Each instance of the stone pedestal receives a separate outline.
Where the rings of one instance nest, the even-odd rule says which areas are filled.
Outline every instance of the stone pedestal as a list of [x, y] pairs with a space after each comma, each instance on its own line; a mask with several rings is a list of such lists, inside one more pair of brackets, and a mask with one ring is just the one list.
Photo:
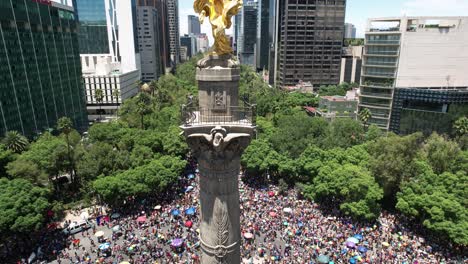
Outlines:
[[230, 56], [210, 56], [198, 62], [197, 77], [199, 88], [199, 102], [198, 121], [181, 127], [194, 156], [198, 159], [200, 175], [200, 193], [201, 215], [200, 235], [201, 253], [201, 263], [206, 264], [219, 264], [223, 263], [236, 264], [241, 263], [240, 250], [241, 241], [240, 226], [240, 211], [238, 181], [241, 154], [249, 144], [254, 132], [254, 125], [248, 122], [238, 123], [240, 115], [234, 113], [238, 106], [238, 91], [240, 70], [236, 61], [232, 60]]

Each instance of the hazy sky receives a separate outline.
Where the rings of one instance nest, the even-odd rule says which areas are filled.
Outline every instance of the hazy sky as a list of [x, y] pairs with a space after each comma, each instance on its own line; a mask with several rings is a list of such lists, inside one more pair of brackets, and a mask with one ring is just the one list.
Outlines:
[[[363, 37], [366, 24], [367, 18], [393, 16], [400, 16], [405, 14], [409, 16], [468, 16], [468, 0], [347, 0], [346, 22], [354, 24], [357, 28], [357, 33], [358, 37]], [[188, 31], [187, 16], [191, 14], [195, 15], [193, 8], [193, 0], [179, 0], [180, 34], [187, 34]], [[210, 43], [212, 43], [211, 33], [211, 29], [207, 20], [205, 20], [205, 23], [202, 27], [202, 33], [209, 33]], [[232, 34], [232, 31], [228, 31], [228, 34]]]

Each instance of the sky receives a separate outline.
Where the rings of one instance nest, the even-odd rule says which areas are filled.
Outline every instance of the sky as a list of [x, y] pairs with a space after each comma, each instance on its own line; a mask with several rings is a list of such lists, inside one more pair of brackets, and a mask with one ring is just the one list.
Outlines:
[[[354, 24], [357, 28], [357, 37], [364, 37], [365, 28], [368, 18], [396, 16], [400, 16], [404, 15], [411, 16], [468, 16], [468, 0], [347, 0], [346, 22]], [[188, 34], [188, 28], [187, 15], [196, 15], [193, 9], [193, 0], [179, 0], [180, 35]], [[202, 26], [201, 33], [207, 33], [210, 39], [210, 43], [213, 43], [211, 35], [211, 28], [207, 19]], [[232, 29], [227, 31], [227, 34], [232, 34]]]

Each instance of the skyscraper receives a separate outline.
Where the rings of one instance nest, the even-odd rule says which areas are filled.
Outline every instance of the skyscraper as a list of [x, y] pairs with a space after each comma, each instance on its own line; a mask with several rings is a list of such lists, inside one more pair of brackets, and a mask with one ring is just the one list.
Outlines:
[[4, 135], [6, 131], [16, 130], [28, 136], [32, 136], [49, 128], [55, 127], [57, 121], [60, 117], [67, 116], [72, 119], [76, 128], [82, 131], [87, 125], [87, 121], [83, 87], [81, 83], [81, 71], [78, 46], [77, 21], [72, 7], [54, 2], [42, 3], [38, 1], [2, 1], [0, 8], [2, 20], [0, 28], [0, 135]]
[[382, 129], [404, 134], [420, 131], [428, 133], [435, 131], [443, 133], [450, 133], [453, 121], [458, 117], [468, 114], [468, 76], [465, 71], [468, 63], [468, 51], [465, 46], [468, 41], [468, 17], [397, 17], [395, 18], [378, 18], [369, 20], [366, 33], [359, 102], [359, 111], [365, 108], [369, 109], [372, 116], [368, 123], [378, 125]]
[[170, 51], [169, 32], [167, 12], [167, 7], [166, 0], [138, 0], [137, 3], [138, 6], [150, 6], [156, 8], [158, 15], [159, 21], [160, 43], [159, 42], [160, 51], [163, 67], [163, 73], [170, 71], [171, 64], [170, 61]]
[[166, 0], [167, 6], [168, 21], [169, 35], [169, 44], [171, 60], [174, 66], [178, 64], [180, 59], [180, 42], [179, 21], [178, 4], [178, 0]]
[[200, 23], [199, 18], [193, 15], [189, 15], [188, 18], [188, 34], [192, 34], [197, 35], [201, 34], [201, 27]]
[[[134, 0], [78, 0], [75, 5], [80, 24], [91, 29], [80, 34], [81, 56], [87, 103], [88, 117], [92, 120], [103, 114], [112, 114], [118, 109], [118, 105], [124, 100], [133, 96], [138, 92], [137, 82], [140, 78], [140, 60], [137, 37], [136, 20], [136, 6]], [[97, 92], [102, 90], [103, 96], [101, 101]], [[98, 24], [97, 30], [92, 28], [94, 24]], [[104, 21], [107, 29], [107, 35], [104, 30]]]
[[301, 81], [306, 82], [310, 82], [315, 86], [334, 84], [338, 84], [340, 75], [341, 55], [344, 31], [344, 23], [346, 4], [346, 0], [327, 1], [305, 0], [279, 0], [277, 10], [277, 18], [276, 61], [277, 65], [276, 78], [276, 84], [280, 87], [287, 88], [285, 87], [294, 86]]
[[238, 40], [238, 47], [237, 45], [239, 59], [242, 64], [246, 64], [248, 65], [255, 66], [255, 52], [256, 48], [257, 36], [258, 3], [254, 1], [246, 1], [243, 6], [241, 12], [241, 20], [240, 29]]
[[344, 34], [344, 38], [350, 39], [349, 38], [353, 39], [356, 38], [356, 28], [353, 24], [349, 23], [345, 23]]
[[256, 49], [256, 66], [258, 70], [269, 69], [270, 48], [273, 44], [274, 35], [275, 27], [274, 29], [275, 17], [275, 0], [259, 0], [258, 3], [257, 36]]
[[187, 59], [197, 54], [198, 50], [197, 45], [197, 36], [196, 36], [192, 34], [185, 34], [185, 35], [180, 37], [180, 45], [185, 47], [187, 48], [186, 55]]
[[164, 73], [163, 60], [161, 54], [161, 28], [159, 23], [160, 21], [156, 8], [149, 6], [138, 6], [137, 9], [138, 33], [139, 43], [139, 50], [141, 58], [141, 80], [144, 82], [149, 82], [153, 80], [157, 80]]

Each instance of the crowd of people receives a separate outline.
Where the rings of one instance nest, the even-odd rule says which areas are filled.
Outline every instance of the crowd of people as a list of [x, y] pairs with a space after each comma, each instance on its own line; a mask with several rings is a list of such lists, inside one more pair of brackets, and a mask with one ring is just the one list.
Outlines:
[[[301, 199], [294, 188], [282, 194], [278, 188], [259, 178], [244, 176], [239, 183], [241, 212], [241, 229], [242, 237], [241, 254], [243, 263], [405, 263], [409, 264], [424, 263], [467, 263], [468, 259], [462, 249], [445, 243], [439, 244], [419, 226], [412, 224], [401, 216], [384, 212], [375, 223], [360, 223], [341, 215], [333, 204], [325, 208], [308, 200]], [[165, 192], [153, 197], [148, 197], [144, 200], [128, 199], [121, 208], [117, 208], [105, 218], [100, 217], [98, 226], [96, 219], [91, 219], [96, 225], [92, 228], [75, 235], [69, 236], [63, 246], [53, 250], [53, 260], [48, 263], [130, 263], [134, 264], [153, 263], [200, 263], [199, 225], [200, 221], [198, 174], [195, 161], [191, 160], [185, 175], [179, 179], [179, 183]], [[51, 246], [58, 242], [51, 240]]]

